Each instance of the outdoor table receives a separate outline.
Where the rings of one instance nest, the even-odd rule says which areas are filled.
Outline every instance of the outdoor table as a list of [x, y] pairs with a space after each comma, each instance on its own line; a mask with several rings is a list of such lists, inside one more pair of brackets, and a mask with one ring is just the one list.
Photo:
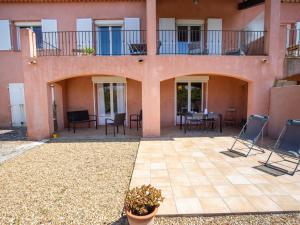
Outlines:
[[190, 122], [192, 124], [201, 125], [199, 124], [204, 124], [206, 129], [207, 128], [208, 128], [209, 123], [211, 123], [211, 129], [214, 129], [215, 127], [216, 120], [219, 119], [219, 131], [222, 132], [222, 115], [218, 113], [209, 112], [208, 114], [198, 113], [189, 112], [187, 113], [181, 113], [180, 116], [180, 129], [182, 129], [183, 121], [183, 116], [187, 117], [186, 118], [184, 125], [184, 130], [186, 134], [187, 124], [187, 122]]

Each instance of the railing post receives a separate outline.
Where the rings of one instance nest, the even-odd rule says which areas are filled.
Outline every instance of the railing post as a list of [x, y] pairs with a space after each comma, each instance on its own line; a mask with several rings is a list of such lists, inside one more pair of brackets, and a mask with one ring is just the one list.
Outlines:
[[157, 31], [156, 22], [156, 0], [146, 0], [146, 11], [147, 29], [147, 54], [150, 55], [156, 55], [157, 49], [157, 43], [156, 38], [157, 40], [157, 34], [156, 29]]

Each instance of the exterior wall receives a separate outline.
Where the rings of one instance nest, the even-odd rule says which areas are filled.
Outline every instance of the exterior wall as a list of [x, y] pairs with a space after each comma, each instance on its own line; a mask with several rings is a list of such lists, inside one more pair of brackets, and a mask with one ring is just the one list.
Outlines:
[[237, 112], [237, 122], [239, 122], [243, 119], [247, 119], [247, 95], [248, 89], [247, 82], [237, 79], [220, 76], [210, 76], [208, 84], [208, 110], [213, 112], [217, 112], [222, 114], [224, 119], [226, 114], [226, 110], [230, 107], [236, 108]]
[[[128, 119], [131, 114], [138, 114], [142, 108], [142, 83], [132, 79], [127, 79], [127, 113]], [[132, 124], [132, 126], [135, 126], [135, 124]], [[129, 123], [128, 124], [129, 126]]]
[[236, 30], [245, 28], [248, 23], [257, 16], [264, 11], [264, 5], [260, 5], [244, 10], [237, 10], [237, 1], [233, 0], [203, 0], [199, 1], [198, 5], [195, 5], [192, 0], [191, 1], [173, 0], [160, 0], [157, 4], [157, 18], [165, 18], [188, 19], [200, 19], [205, 20], [208, 18], [222, 18], [223, 26], [223, 30]]
[[161, 94], [160, 98], [160, 102], [161, 108], [160, 107], [161, 115], [161, 126], [163, 127], [167, 127], [174, 126], [174, 122], [175, 118], [174, 117], [175, 97], [175, 79], [167, 79], [169, 80], [162, 81], [160, 85], [160, 94]]
[[[209, 76], [208, 87], [208, 110], [212, 112], [216, 112], [221, 113], [224, 117], [228, 108], [233, 107], [237, 109], [237, 122], [241, 122], [241, 119], [246, 119], [247, 115], [247, 82], [233, 78], [221, 76]], [[161, 82], [161, 126], [163, 127], [174, 126], [175, 118], [174, 119], [175, 99], [175, 79], [169, 79]]]
[[11, 113], [9, 105], [10, 105], [8, 85], [10, 83], [23, 83], [24, 81], [22, 69], [22, 61], [21, 54], [20, 52], [0, 51], [0, 110], [0, 127], [4, 127], [11, 126]]
[[[89, 111], [89, 114], [97, 114], [97, 107], [94, 113], [93, 92], [93, 84], [91, 79], [91, 75], [86, 77], [77, 77], [69, 79], [55, 83], [55, 90], [56, 96], [55, 96], [57, 107], [57, 112], [58, 128], [61, 129], [65, 128], [67, 125], [67, 118], [66, 114], [68, 111], [87, 110]], [[130, 114], [134, 114], [138, 113], [142, 108], [141, 83], [137, 81], [131, 79], [127, 79], [127, 111], [128, 119]], [[95, 96], [96, 102], [97, 105], [97, 96]]]
[[[224, 29], [233, 28], [238, 29], [243, 27], [256, 15], [260, 13], [263, 6], [259, 6], [243, 11], [236, 11], [236, 1], [224, 0], [219, 0], [217, 5], [216, 1], [202, 0], [198, 6], [192, 5], [192, 1], [182, 6], [181, 1], [173, 1], [167, 0], [157, 1], [157, 9], [155, 0], [147, 0], [145, 8], [145, 2], [138, 2], [130, 3], [137, 7], [132, 10], [127, 7], [129, 3], [122, 3], [103, 2], [97, 11], [97, 3], [76, 3], [42, 4], [32, 4], [33, 11], [29, 9], [27, 4], [7, 4], [7, 7], [0, 7], [0, 17], [6, 19], [13, 15], [12, 20], [24, 19], [31, 20], [40, 19], [39, 17], [52, 19], [58, 16], [58, 29], [68, 30], [75, 27], [77, 17], [90, 17], [94, 15], [101, 19], [110, 14], [115, 19], [123, 14], [142, 17], [147, 14], [147, 41], [148, 55], [144, 56], [79, 57], [75, 56], [65, 57], [42, 57], [34, 58], [37, 64], [28, 64], [29, 60], [32, 60], [32, 33], [26, 30], [22, 31], [22, 64], [24, 77], [27, 113], [28, 132], [29, 136], [37, 139], [48, 136], [52, 132], [51, 101], [49, 97], [50, 84], [74, 77], [87, 77], [100, 74], [120, 76], [142, 82], [142, 104], [144, 111], [143, 132], [145, 136], [159, 136], [160, 132], [161, 110], [163, 102], [161, 104], [161, 82], [180, 76], [197, 74], [220, 75], [234, 78], [248, 82], [248, 109], [247, 114], [258, 113], [266, 115], [269, 111], [269, 104], [270, 88], [274, 85], [274, 80], [282, 76], [283, 50], [278, 49], [278, 43], [281, 39], [280, 34], [280, 0], [266, 0], [265, 7], [265, 22], [268, 33], [266, 37], [266, 49], [269, 56], [226, 56], [156, 55], [156, 21], [158, 17], [195, 18], [200, 19], [198, 15], [204, 18], [213, 17], [222, 17]], [[76, 9], [74, 15], [66, 18], [64, 13], [69, 11], [70, 4], [74, 4], [72, 8]], [[200, 8], [204, 2], [206, 7]]]
[[145, 2], [141, 1], [131, 2], [106, 1], [108, 2], [94, 2], [60, 3], [36, 3], [14, 4], [16, 3], [8, 4], [0, 4], [0, 19], [9, 19], [15, 21], [39, 21], [42, 19], [57, 19], [58, 31], [76, 31], [76, 19], [79, 18], [105, 19], [122, 19], [126, 17], [137, 17], [141, 18], [141, 27], [145, 29]]
[[289, 119], [300, 119], [300, 109], [299, 105], [300, 99], [300, 86], [288, 86], [286, 87], [275, 87], [271, 89], [271, 93], [270, 114], [270, 119], [268, 129], [269, 135], [274, 138], [277, 138], [285, 123]]

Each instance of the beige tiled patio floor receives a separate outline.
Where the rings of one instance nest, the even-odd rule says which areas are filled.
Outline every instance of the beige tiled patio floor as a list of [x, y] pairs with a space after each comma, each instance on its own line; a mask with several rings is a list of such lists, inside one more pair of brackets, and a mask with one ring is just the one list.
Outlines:
[[[267, 159], [268, 152], [259, 155], [257, 151], [253, 151], [251, 156], [232, 158], [220, 152], [225, 151], [233, 144], [233, 138], [230, 136], [218, 136], [204, 135], [207, 137], [192, 137], [164, 138], [152, 140], [143, 139], [140, 144], [131, 183], [131, 187], [149, 183], [161, 189], [164, 196], [165, 200], [159, 210], [159, 215], [208, 214], [243, 213], [256, 212], [300, 211], [300, 171], [293, 176], [288, 175], [274, 176], [258, 170], [252, 167], [258, 166]], [[275, 161], [281, 159], [274, 157]], [[293, 166], [293, 164], [285, 164]]]

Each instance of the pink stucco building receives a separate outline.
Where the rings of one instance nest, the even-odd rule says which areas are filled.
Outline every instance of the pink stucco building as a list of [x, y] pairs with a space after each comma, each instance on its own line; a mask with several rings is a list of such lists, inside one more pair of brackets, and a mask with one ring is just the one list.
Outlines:
[[[143, 136], [150, 137], [159, 136], [162, 128], [176, 125], [178, 121], [178, 112], [183, 109], [190, 111], [213, 111], [225, 115], [229, 108], [235, 108], [238, 122], [246, 119], [249, 114], [267, 114], [271, 116], [269, 127], [270, 133], [275, 135], [285, 118], [285, 114], [276, 115], [282, 108], [274, 103], [270, 104], [270, 99], [283, 101], [290, 95], [300, 95], [299, 86], [280, 95], [273, 87], [277, 80], [287, 78], [286, 51], [288, 42], [294, 38], [299, 45], [300, 33], [296, 33], [300, 26], [300, 1], [267, 0], [263, 1], [213, 0], [60, 0], [0, 0], [0, 126], [27, 126], [29, 139], [40, 139], [50, 136], [54, 129], [53, 117], [59, 130], [67, 126], [66, 112], [86, 109], [97, 116], [99, 124], [103, 124], [105, 118], [113, 117], [115, 113], [124, 112], [128, 116], [143, 109]], [[299, 106], [291, 103], [289, 110], [297, 113], [288, 116], [297, 116]], [[53, 102], [56, 107], [55, 117], [53, 113]]]

